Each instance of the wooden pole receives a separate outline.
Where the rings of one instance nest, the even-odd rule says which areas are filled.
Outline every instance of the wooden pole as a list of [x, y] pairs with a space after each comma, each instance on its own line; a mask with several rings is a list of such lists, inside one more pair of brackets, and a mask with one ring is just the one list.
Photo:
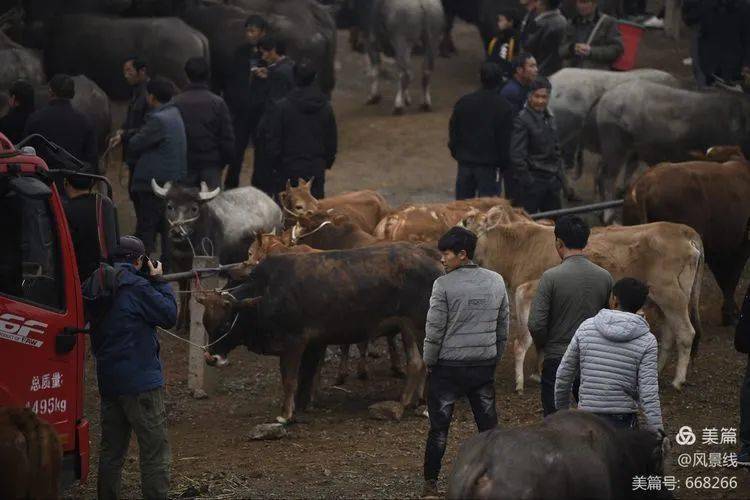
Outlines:
[[[189, 349], [188, 372], [188, 387], [196, 398], [205, 398], [213, 392], [216, 386], [216, 376], [215, 369], [207, 367], [202, 350], [191, 345]], [[204, 306], [197, 302], [195, 295], [190, 295], [190, 341], [199, 345], [205, 345], [208, 339], [203, 323]], [[198, 269], [205, 268], [216, 268], [219, 264], [218, 257], [212, 256], [196, 256], [193, 260], [193, 267]], [[219, 276], [206, 276], [201, 279], [201, 289], [216, 289], [219, 285]], [[191, 281], [191, 290], [196, 284]]]
[[666, 35], [678, 40], [680, 39], [683, 24], [681, 14], [681, 0], [665, 0], [665, 9], [664, 30]]

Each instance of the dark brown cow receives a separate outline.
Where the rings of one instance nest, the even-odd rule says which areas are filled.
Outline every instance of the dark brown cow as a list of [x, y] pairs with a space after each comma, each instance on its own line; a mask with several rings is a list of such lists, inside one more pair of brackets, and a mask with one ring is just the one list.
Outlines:
[[58, 492], [61, 468], [62, 448], [56, 432], [50, 424], [40, 419], [29, 409], [5, 407], [0, 409], [0, 498], [7, 499], [25, 498], [30, 499], [52, 499], [58, 497]]
[[703, 241], [707, 264], [714, 274], [723, 294], [722, 318], [725, 325], [732, 323], [736, 317], [737, 309], [734, 295], [741, 273], [750, 254], [748, 227], [750, 223], [750, 163], [742, 161], [733, 161], [725, 163], [705, 162], [663, 163], [648, 171], [634, 183], [627, 193], [623, 210], [623, 221], [627, 226], [657, 221], [677, 222], [690, 226], [698, 232]]
[[661, 476], [664, 472], [664, 459], [668, 452], [668, 444], [650, 431], [616, 429], [600, 417], [581, 411], [567, 410], [553, 414], [540, 423], [525, 427], [487, 431], [471, 438], [464, 443], [450, 475], [447, 498], [497, 499], [549, 499], [578, 498], [615, 499], [672, 498], [668, 490], [633, 490], [634, 477]]
[[257, 266], [246, 280], [240, 283], [229, 283], [231, 294], [217, 292], [205, 294], [200, 300], [205, 305], [204, 323], [212, 345], [206, 355], [208, 364], [223, 366], [228, 363], [227, 356], [232, 349], [243, 344], [256, 353], [279, 356], [284, 394], [282, 413], [277, 420], [285, 424], [292, 419], [295, 408], [305, 409], [314, 393], [314, 379], [327, 345], [355, 344], [400, 332], [407, 355], [407, 377], [400, 404], [408, 407], [416, 404], [423, 393], [426, 372], [420, 352], [433, 281], [443, 274], [442, 266], [428, 252], [407, 242], [356, 249], [303, 254], [270, 256]]
[[292, 245], [304, 244], [316, 249], [326, 250], [360, 248], [378, 243], [378, 239], [363, 230], [345, 215], [332, 215], [327, 212], [317, 212], [298, 217], [295, 225], [284, 232], [284, 238], [288, 238]]

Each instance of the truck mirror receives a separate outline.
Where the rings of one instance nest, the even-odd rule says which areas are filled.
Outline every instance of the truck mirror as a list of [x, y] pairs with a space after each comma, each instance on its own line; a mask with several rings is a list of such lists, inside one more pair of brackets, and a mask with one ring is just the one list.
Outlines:
[[59, 333], [55, 338], [55, 350], [58, 355], [62, 355], [68, 353], [75, 347], [77, 338], [75, 334]]

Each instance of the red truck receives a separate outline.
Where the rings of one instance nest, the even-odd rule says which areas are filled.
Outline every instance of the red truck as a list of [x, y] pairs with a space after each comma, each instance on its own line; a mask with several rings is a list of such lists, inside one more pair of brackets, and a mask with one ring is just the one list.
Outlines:
[[50, 177], [50, 172], [44, 161], [33, 153], [18, 151], [5, 136], [0, 134], [0, 258], [0, 406], [28, 407], [56, 428], [64, 451], [62, 484], [66, 485], [77, 479], [85, 482], [89, 469], [89, 423], [84, 414], [85, 325], [81, 288], [73, 246], [60, 195]]

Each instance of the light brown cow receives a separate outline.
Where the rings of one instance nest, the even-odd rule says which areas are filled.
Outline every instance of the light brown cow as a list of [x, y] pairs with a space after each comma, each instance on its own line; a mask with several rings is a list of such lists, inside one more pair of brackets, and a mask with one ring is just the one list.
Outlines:
[[623, 209], [623, 224], [630, 225], [658, 221], [668, 221], [689, 225], [699, 233], [705, 245], [707, 265], [713, 273], [723, 294], [722, 320], [725, 325], [731, 324], [736, 319], [737, 309], [734, 294], [744, 267], [750, 255], [750, 163], [743, 161], [722, 163], [709, 162], [663, 163], [648, 171], [635, 182], [627, 192]]
[[300, 179], [298, 188], [292, 187], [288, 180], [285, 190], [278, 194], [286, 217], [294, 219], [301, 215], [324, 211], [332, 211], [337, 214], [342, 214], [348, 216], [352, 222], [366, 232], [372, 234], [378, 222], [390, 212], [390, 207], [384, 198], [377, 191], [367, 190], [355, 191], [319, 200], [313, 197], [310, 191], [312, 180], [308, 182]]
[[62, 454], [62, 448], [57, 434], [52, 425], [40, 419], [30, 409], [5, 407], [0, 409], [0, 498], [9, 499], [21, 498], [36, 499], [53, 499], [58, 497], [58, 493]]
[[[594, 229], [585, 252], [591, 260], [609, 271], [615, 279], [630, 276], [646, 282], [650, 289], [648, 307], [644, 308], [653, 329], [661, 333], [659, 367], [663, 367], [677, 344], [677, 366], [672, 385], [679, 390], [685, 382], [691, 351], [700, 334], [699, 300], [703, 258], [703, 247], [700, 237], [692, 228], [679, 224], [661, 222], [631, 227], [614, 226]], [[515, 293], [520, 286], [539, 279], [543, 272], [561, 262], [554, 248], [554, 228], [533, 223], [515, 223], [495, 227], [479, 238], [476, 254], [476, 262], [501, 274], [504, 278], [509, 290]], [[520, 332], [521, 346], [514, 350], [517, 356], [524, 355], [528, 346], [528, 332], [524, 324], [525, 333]], [[527, 301], [533, 296], [527, 287], [522, 291]], [[525, 308], [516, 303], [517, 313]]]
[[731, 161], [745, 161], [746, 159], [740, 146], [720, 145], [722, 146], [714, 146], [710, 148], [705, 152], [695, 151], [691, 151], [690, 154], [695, 160], [715, 162], [723, 163]]
[[522, 211], [512, 208], [508, 200], [501, 198], [475, 198], [477, 199], [458, 200], [453, 202], [418, 205], [411, 204], [403, 206], [380, 221], [373, 234], [378, 238], [389, 241], [410, 241], [415, 243], [436, 241], [447, 231], [452, 227], [460, 223], [467, 215], [479, 212], [487, 212], [492, 209], [496, 219], [501, 213], [511, 222], [523, 220], [528, 220], [528, 216]]

